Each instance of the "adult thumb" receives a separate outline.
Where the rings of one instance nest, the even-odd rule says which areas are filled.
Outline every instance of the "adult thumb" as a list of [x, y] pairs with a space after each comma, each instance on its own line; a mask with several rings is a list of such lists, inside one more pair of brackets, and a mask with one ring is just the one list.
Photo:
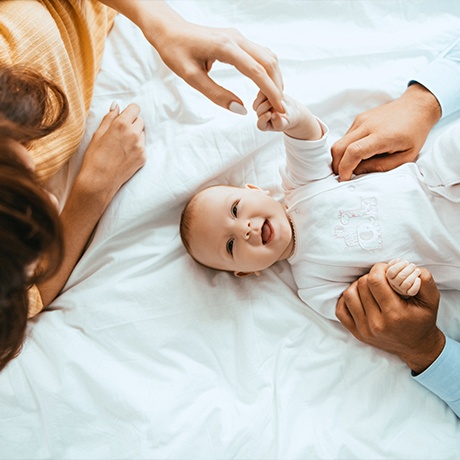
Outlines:
[[431, 273], [427, 269], [420, 267], [421, 275], [420, 273], [421, 285], [420, 289], [418, 293], [415, 297], [418, 303], [422, 306], [431, 310], [435, 311], [438, 309], [440, 297], [440, 294], [434, 279]]

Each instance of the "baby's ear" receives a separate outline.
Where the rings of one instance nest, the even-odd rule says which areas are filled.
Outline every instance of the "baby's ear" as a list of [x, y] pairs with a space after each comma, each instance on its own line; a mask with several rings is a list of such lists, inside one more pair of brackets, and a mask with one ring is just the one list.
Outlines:
[[260, 272], [259, 271], [251, 272], [247, 272], [235, 271], [234, 274], [237, 277], [244, 277], [252, 275], [259, 276], [260, 276]]
[[258, 190], [265, 193], [265, 194], [270, 195], [270, 191], [268, 190], [264, 190], [255, 185], [248, 183], [244, 185], [246, 186], [245, 187], [249, 189]]

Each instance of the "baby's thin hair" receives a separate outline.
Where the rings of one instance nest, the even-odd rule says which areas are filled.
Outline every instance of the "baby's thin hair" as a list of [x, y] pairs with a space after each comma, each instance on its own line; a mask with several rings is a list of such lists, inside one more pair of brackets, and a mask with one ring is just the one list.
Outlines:
[[195, 210], [198, 199], [201, 193], [211, 188], [224, 186], [225, 187], [233, 187], [240, 188], [232, 185], [222, 184], [208, 186], [199, 191], [188, 201], [183, 210], [181, 214], [180, 225], [180, 234], [181, 240], [187, 252], [192, 258], [195, 262], [204, 267], [213, 269], [214, 270], [219, 270], [213, 267], [209, 267], [208, 265], [204, 264], [195, 258], [191, 250], [190, 237], [192, 222], [195, 216]]
[[190, 238], [191, 225], [193, 217], [194, 210], [196, 203], [196, 199], [199, 193], [199, 192], [188, 201], [183, 210], [181, 214], [180, 225], [180, 234], [181, 240], [187, 252], [191, 255]]
[[181, 214], [180, 225], [180, 236], [183, 244], [187, 252], [194, 261], [198, 264], [206, 268], [217, 270], [213, 267], [210, 267], [202, 262], [195, 258], [191, 251], [190, 239], [191, 227], [192, 222], [196, 205], [198, 195], [202, 192], [200, 191], [195, 194], [188, 202], [184, 208]]

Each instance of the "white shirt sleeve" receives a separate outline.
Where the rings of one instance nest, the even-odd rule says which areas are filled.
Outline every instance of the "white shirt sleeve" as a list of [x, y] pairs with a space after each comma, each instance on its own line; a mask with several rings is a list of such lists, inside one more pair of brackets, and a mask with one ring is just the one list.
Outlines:
[[441, 107], [442, 117], [445, 117], [460, 109], [460, 37], [447, 49], [415, 77], [409, 84], [418, 83], [428, 89], [437, 99]]
[[318, 119], [324, 136], [317, 140], [303, 140], [295, 139], [284, 134], [284, 143], [286, 151], [286, 161], [285, 168], [280, 171], [283, 182], [283, 187], [285, 192], [295, 189], [304, 185], [309, 182], [322, 179], [332, 174], [332, 157], [329, 149], [327, 145], [328, 127]]
[[446, 337], [446, 343], [442, 352], [432, 365], [422, 373], [414, 377], [414, 379], [446, 402], [456, 415], [460, 418], [460, 343]]

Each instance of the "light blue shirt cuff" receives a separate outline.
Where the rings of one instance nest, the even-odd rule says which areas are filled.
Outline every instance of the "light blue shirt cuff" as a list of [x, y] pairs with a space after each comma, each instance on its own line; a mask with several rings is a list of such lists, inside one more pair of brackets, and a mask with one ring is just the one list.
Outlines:
[[422, 373], [414, 377], [415, 380], [446, 402], [458, 417], [460, 417], [460, 343], [446, 337], [446, 343], [442, 352], [429, 368]]
[[410, 85], [416, 82], [422, 85], [430, 91], [437, 99], [441, 107], [442, 117], [446, 117], [451, 114], [460, 109], [460, 38], [430, 64], [417, 75], [414, 79], [409, 82]]

